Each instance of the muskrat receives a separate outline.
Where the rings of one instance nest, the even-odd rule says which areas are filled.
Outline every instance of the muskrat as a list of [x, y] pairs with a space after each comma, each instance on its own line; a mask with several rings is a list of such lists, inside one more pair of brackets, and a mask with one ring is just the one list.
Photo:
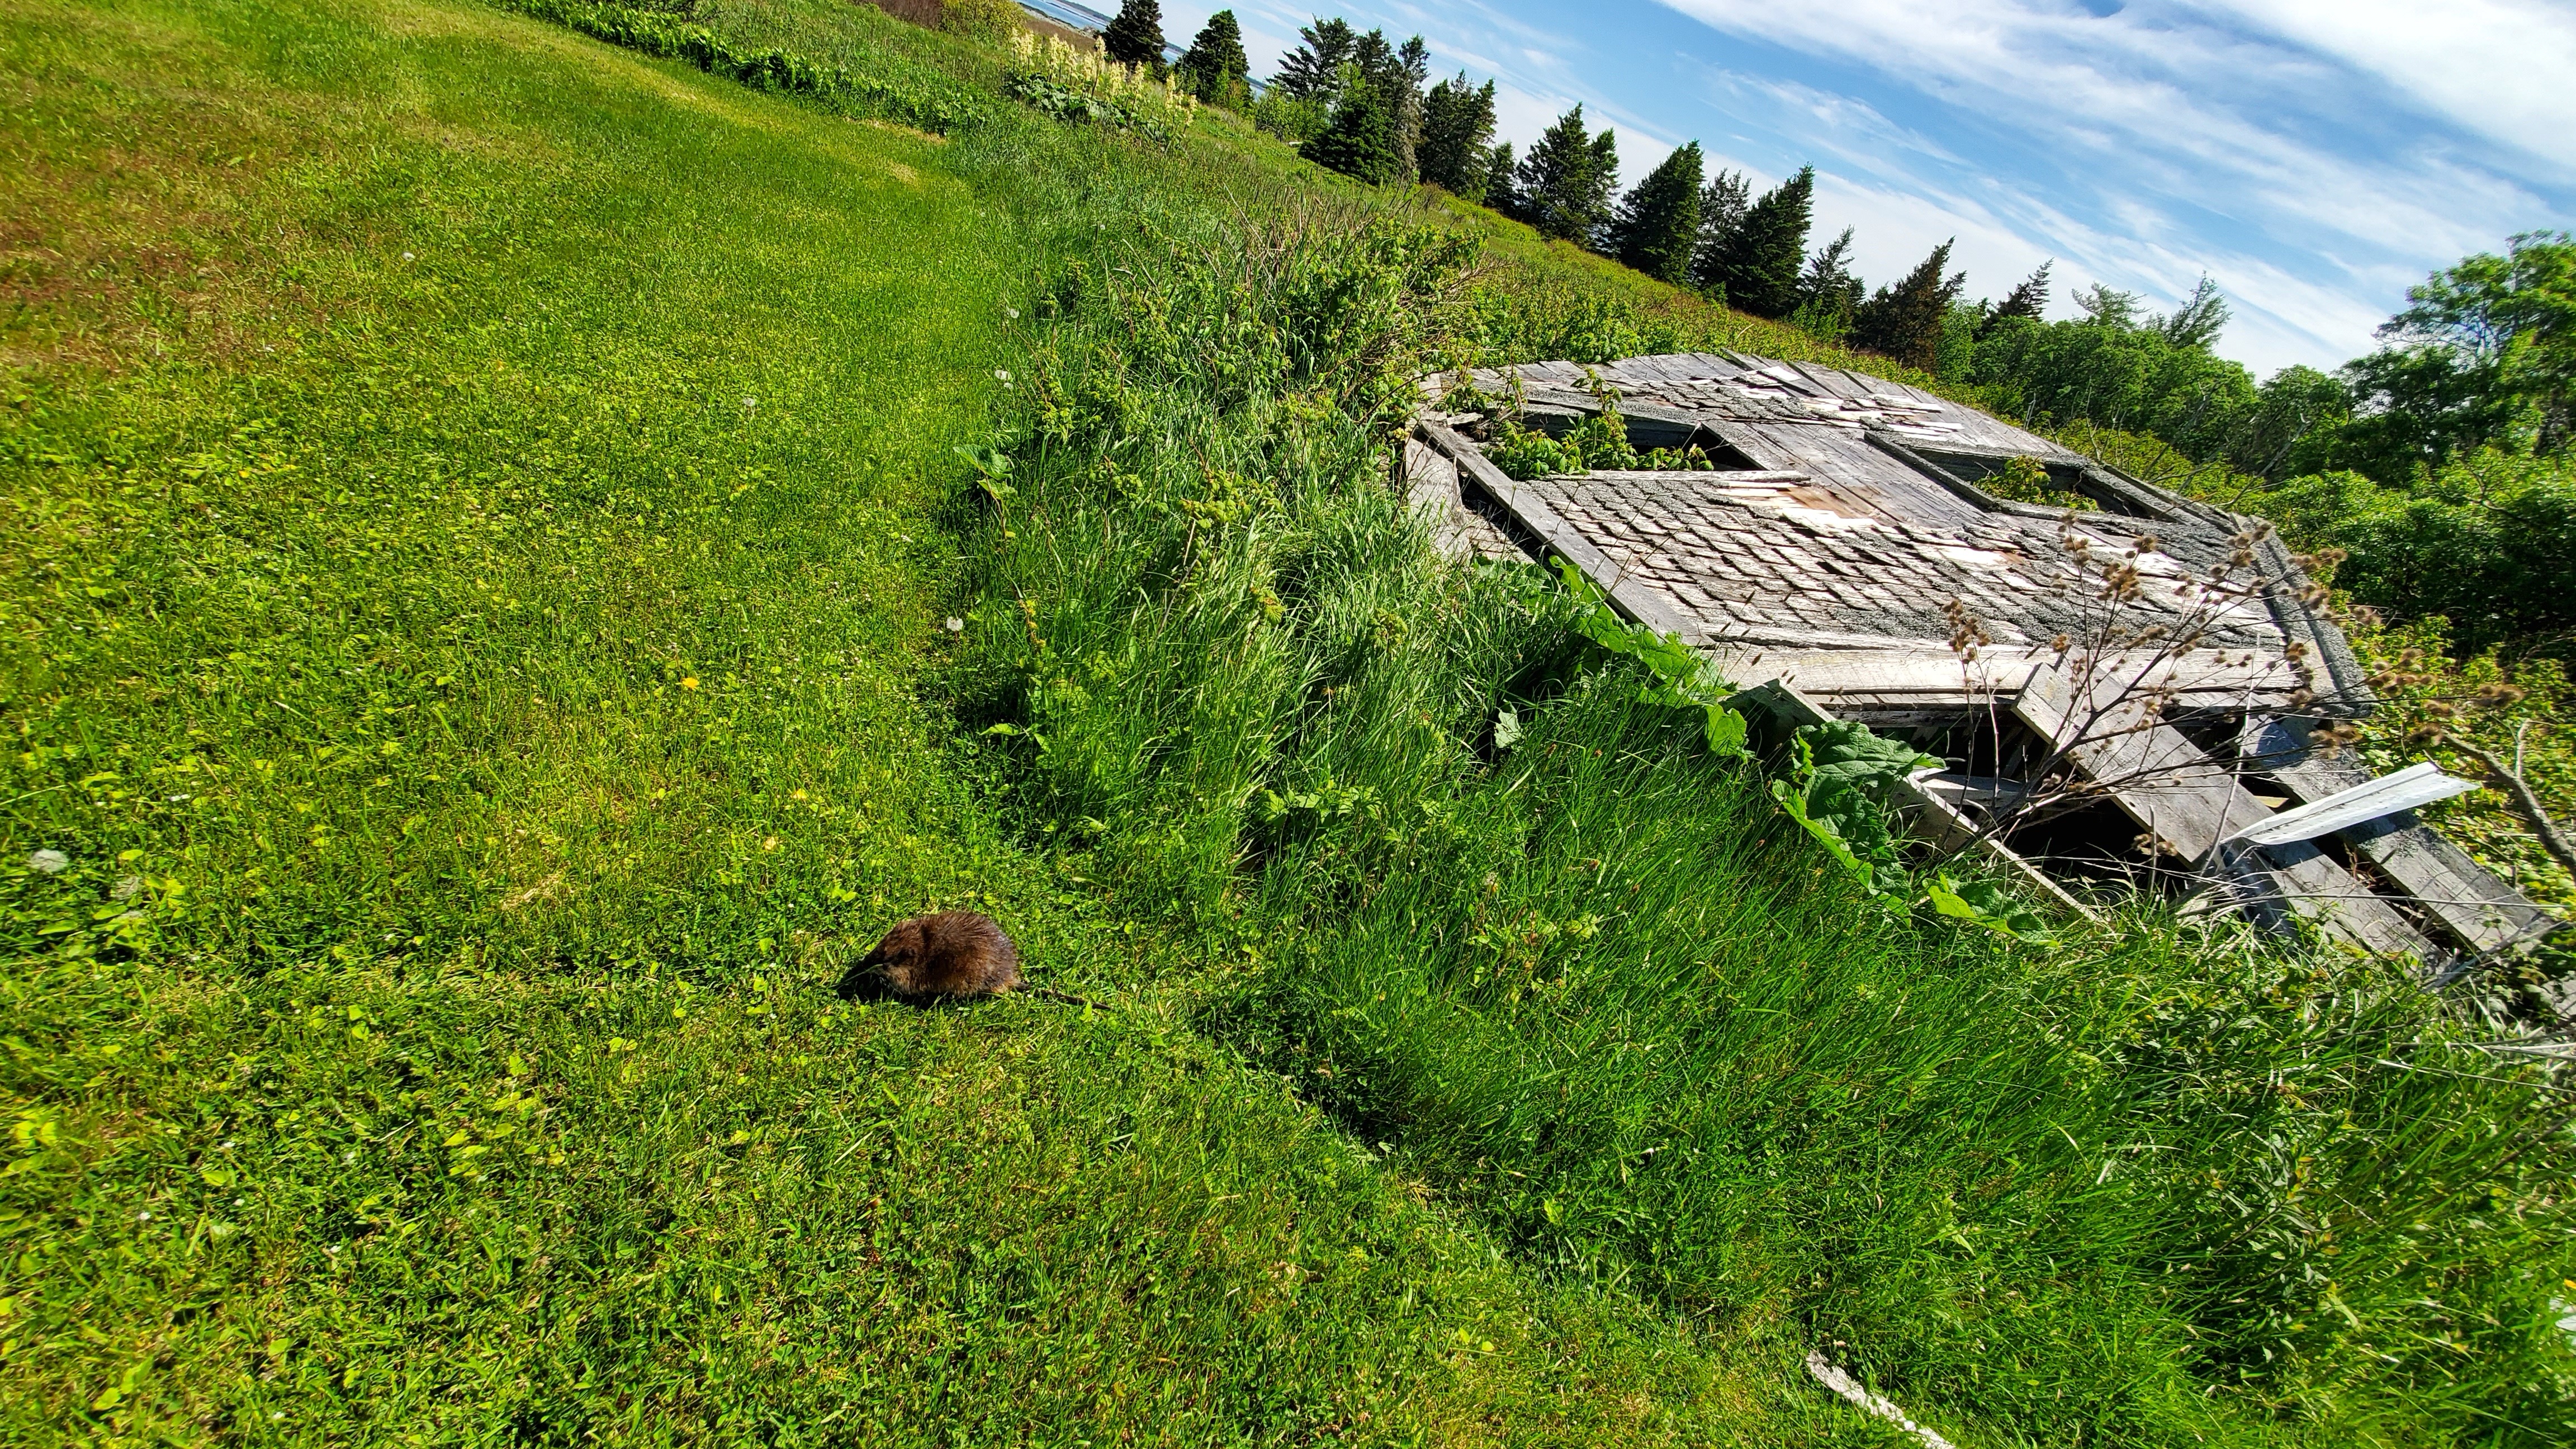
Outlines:
[[1016, 945], [993, 919], [972, 911], [948, 911], [898, 922], [845, 976], [840, 986], [844, 995], [854, 995], [871, 983], [909, 1000], [987, 996], [1023, 990], [1090, 1007], [1095, 1003], [1048, 987], [1027, 988]]

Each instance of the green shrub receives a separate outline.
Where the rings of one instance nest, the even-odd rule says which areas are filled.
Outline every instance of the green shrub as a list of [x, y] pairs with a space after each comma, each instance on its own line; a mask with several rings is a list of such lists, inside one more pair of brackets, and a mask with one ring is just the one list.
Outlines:
[[973, 122], [986, 108], [980, 94], [941, 72], [884, 52], [870, 55], [868, 68], [826, 67], [776, 49], [753, 53], [733, 48], [705, 26], [685, 23], [666, 13], [572, 0], [495, 0], [506, 7], [645, 54], [684, 61], [702, 70], [758, 89], [806, 97], [842, 113], [885, 117], [930, 132], [946, 133]]
[[2433, 472], [2409, 490], [2388, 489], [2352, 472], [2298, 478], [2251, 502], [2251, 508], [2279, 521], [2286, 535], [2313, 549], [2336, 548], [2347, 554], [2336, 578], [2355, 598], [2404, 619], [2443, 615], [2462, 644], [2472, 651], [2513, 639], [2550, 646], [2576, 624], [2576, 459], [2515, 457], [2488, 451]]
[[940, 28], [949, 32], [989, 41], [1005, 41], [1024, 30], [1023, 18], [1026, 13], [1014, 0], [943, 0], [940, 16]]
[[1253, 100], [1248, 115], [1257, 130], [1300, 146], [1321, 135], [1329, 123], [1330, 115], [1328, 105], [1319, 97], [1290, 97], [1274, 87]]

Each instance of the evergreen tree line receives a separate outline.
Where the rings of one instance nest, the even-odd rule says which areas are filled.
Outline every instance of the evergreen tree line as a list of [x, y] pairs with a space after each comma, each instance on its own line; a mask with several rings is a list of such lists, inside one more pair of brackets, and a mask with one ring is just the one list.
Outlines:
[[[1757, 198], [1741, 172], [1709, 172], [1698, 142], [1677, 148], [1626, 194], [1619, 194], [1616, 133], [1588, 127], [1581, 104], [1564, 113], [1522, 156], [1496, 137], [1495, 82], [1474, 83], [1464, 73], [1425, 86], [1427, 48], [1419, 35], [1396, 47], [1378, 30], [1360, 34], [1344, 20], [1319, 18], [1305, 28], [1253, 113], [1257, 122], [1295, 142], [1310, 160], [1374, 184], [1426, 182], [1525, 222], [1547, 237], [1592, 249], [1645, 273], [1762, 316], [1786, 319], [1930, 370], [1940, 370], [1966, 279], [1948, 268], [1950, 244], [1944, 243], [1907, 277], [1872, 293], [1850, 267], [1851, 231], [1809, 255], [1814, 173], [1810, 166]], [[2018, 292], [2001, 307], [2037, 305]]]
[[1244, 51], [1238, 19], [1230, 9], [1213, 13], [1178, 61], [1166, 64], [1159, 0], [1125, 0], [1102, 36], [1102, 49], [1110, 59], [1126, 65], [1144, 67], [1159, 79], [1171, 79], [1204, 103], [1245, 112], [1252, 104], [1248, 54]]
[[[2401, 490], [2481, 451], [2543, 457], [2565, 454], [2576, 424], [2576, 249], [2565, 233], [2517, 236], [2503, 256], [2477, 255], [2432, 277], [2382, 330], [2383, 347], [2332, 372], [2292, 366], [2263, 381], [2214, 351], [2231, 309], [2208, 277], [2170, 314], [2148, 314], [2137, 295], [2097, 283], [2069, 294], [2078, 316], [2049, 322], [2053, 264], [2044, 264], [1996, 301], [1971, 300], [1947, 239], [1898, 279], [1871, 289], [1852, 267], [1853, 229], [1811, 248], [1815, 170], [1807, 166], [1760, 194], [1741, 171], [1712, 169], [1697, 141], [1677, 148], [1622, 195], [1615, 132], [1591, 129], [1578, 103], [1521, 154], [1496, 137], [1496, 84], [1459, 75], [1427, 85], [1427, 46], [1419, 35], [1398, 44], [1336, 18], [1314, 20], [1257, 102], [1232, 12], [1209, 20], [1177, 68], [1203, 100], [1245, 108], [1320, 164], [1375, 184], [1428, 183], [1722, 303], [1982, 389], [1996, 409], [2039, 425], [2089, 421], [2160, 438], [2195, 462], [2219, 462], [2272, 481], [2341, 470]], [[1112, 55], [1160, 58], [1156, 0], [1128, 0], [1112, 30]]]

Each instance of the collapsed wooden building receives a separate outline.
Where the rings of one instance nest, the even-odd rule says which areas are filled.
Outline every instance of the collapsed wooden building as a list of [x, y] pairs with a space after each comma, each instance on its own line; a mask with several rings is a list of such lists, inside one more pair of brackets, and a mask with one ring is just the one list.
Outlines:
[[[1937, 848], [1982, 850], [2079, 911], [2074, 878], [2123, 876], [2278, 925], [2305, 919], [2331, 937], [2371, 952], [2412, 955], [2439, 978], [2532, 943], [2558, 924], [2417, 819], [2411, 808], [2469, 786], [2424, 767], [2374, 782], [2333, 741], [2374, 703], [2360, 666], [2290, 553], [2258, 522], [2160, 488], [2019, 428], [1896, 382], [1820, 366], [1725, 353], [1641, 357], [1594, 367], [1557, 362], [1431, 377], [1403, 462], [1404, 480], [1454, 555], [1567, 561], [1632, 621], [1687, 640], [1779, 722], [1856, 719], [1948, 762], [1901, 787], [1918, 833]], [[1512, 478], [1493, 460], [1538, 435], [1578, 440], [1623, 434], [1641, 466]]]

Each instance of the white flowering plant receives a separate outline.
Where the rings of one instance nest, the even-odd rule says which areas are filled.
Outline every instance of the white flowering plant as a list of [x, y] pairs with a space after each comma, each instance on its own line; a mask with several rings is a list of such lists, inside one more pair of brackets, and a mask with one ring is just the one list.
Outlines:
[[1194, 118], [1200, 103], [1196, 97], [1143, 66], [1121, 64], [1096, 50], [1080, 48], [1056, 36], [1040, 36], [1023, 31], [1012, 37], [1013, 64], [1008, 89], [1011, 96], [1062, 120], [1099, 122], [1167, 139], [1173, 127], [1186, 125]]

